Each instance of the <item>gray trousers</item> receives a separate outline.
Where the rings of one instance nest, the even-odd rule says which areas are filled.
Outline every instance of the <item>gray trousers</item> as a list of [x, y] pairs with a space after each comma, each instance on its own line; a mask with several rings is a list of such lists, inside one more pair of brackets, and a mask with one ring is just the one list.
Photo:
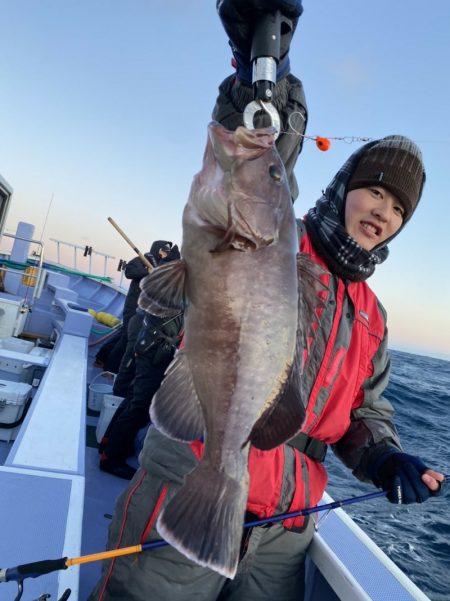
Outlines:
[[[286, 531], [281, 524], [253, 528], [251, 532], [246, 552], [239, 565], [236, 577], [231, 581], [209, 569], [197, 565], [169, 546], [117, 558], [105, 564], [101, 579], [89, 597], [89, 601], [245, 601], [302, 601], [304, 592], [304, 563], [305, 553], [315, 532], [311, 518], [306, 529], [302, 534]], [[190, 471], [197, 462], [188, 445], [168, 440], [151, 427], [139, 460], [150, 469], [139, 469], [129, 486], [118, 499], [109, 532], [108, 549], [123, 547], [156, 540], [160, 538], [155, 528], [156, 517], [168, 501], [179, 488], [183, 480], [182, 472]]]

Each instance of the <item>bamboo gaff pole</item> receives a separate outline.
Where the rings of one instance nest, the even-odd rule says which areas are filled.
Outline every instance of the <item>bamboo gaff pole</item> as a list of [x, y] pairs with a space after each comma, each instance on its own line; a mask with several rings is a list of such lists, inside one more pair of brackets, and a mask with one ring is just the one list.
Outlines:
[[153, 266], [150, 262], [145, 256], [135, 245], [125, 233], [111, 217], [108, 217], [107, 219], [130, 246], [137, 254], [146, 267], [151, 271], [153, 270]]

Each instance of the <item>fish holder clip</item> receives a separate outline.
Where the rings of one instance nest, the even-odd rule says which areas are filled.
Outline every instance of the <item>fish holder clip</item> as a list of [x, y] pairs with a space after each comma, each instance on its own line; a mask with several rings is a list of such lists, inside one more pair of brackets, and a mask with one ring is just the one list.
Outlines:
[[252, 40], [251, 55], [251, 60], [253, 64], [252, 80], [254, 100], [245, 107], [243, 115], [244, 126], [250, 129], [254, 129], [254, 117], [258, 112], [263, 111], [270, 117], [271, 125], [276, 130], [275, 139], [279, 136], [281, 127], [279, 114], [271, 102], [273, 95], [273, 90], [276, 84], [277, 67], [280, 57], [280, 45], [282, 29], [287, 30], [292, 30], [293, 26], [292, 22], [281, 14], [280, 10], [275, 12], [263, 14], [256, 22]]
[[243, 115], [243, 120], [244, 124], [247, 129], [255, 129], [254, 124], [254, 117], [258, 112], [263, 111], [269, 115], [271, 121], [271, 125], [276, 131], [274, 139], [277, 139], [281, 129], [280, 117], [276, 109], [270, 102], [266, 102], [262, 100], [254, 100], [245, 107]]

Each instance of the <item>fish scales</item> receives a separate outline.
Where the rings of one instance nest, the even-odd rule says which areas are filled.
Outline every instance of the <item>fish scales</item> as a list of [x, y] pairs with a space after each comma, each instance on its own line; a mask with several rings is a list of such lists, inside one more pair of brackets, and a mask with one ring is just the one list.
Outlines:
[[203, 457], [180, 489], [166, 505], [157, 522], [158, 531], [168, 542], [188, 557], [230, 578], [236, 574], [248, 489], [247, 461], [250, 443], [259, 444], [261, 448], [271, 448], [286, 441], [300, 429], [305, 413], [300, 393], [299, 341], [305, 336], [299, 315], [298, 238], [294, 212], [284, 167], [276, 150], [272, 129], [228, 131], [216, 123], [210, 123], [202, 171], [195, 176], [183, 217], [182, 260], [154, 270], [144, 281], [139, 303], [145, 310], [168, 316], [183, 306], [185, 310], [185, 344], [172, 363], [151, 405], [151, 420], [167, 436], [187, 441], [202, 437], [205, 443]]

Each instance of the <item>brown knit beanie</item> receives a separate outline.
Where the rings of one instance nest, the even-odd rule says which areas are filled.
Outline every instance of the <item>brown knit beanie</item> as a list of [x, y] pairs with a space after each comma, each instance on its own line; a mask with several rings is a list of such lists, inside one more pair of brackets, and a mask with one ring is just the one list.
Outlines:
[[349, 181], [346, 191], [377, 185], [386, 188], [400, 200], [405, 210], [404, 223], [411, 217], [419, 201], [425, 179], [425, 173], [420, 149], [408, 138], [398, 135], [384, 137], [377, 143], [370, 147], [363, 155]]

